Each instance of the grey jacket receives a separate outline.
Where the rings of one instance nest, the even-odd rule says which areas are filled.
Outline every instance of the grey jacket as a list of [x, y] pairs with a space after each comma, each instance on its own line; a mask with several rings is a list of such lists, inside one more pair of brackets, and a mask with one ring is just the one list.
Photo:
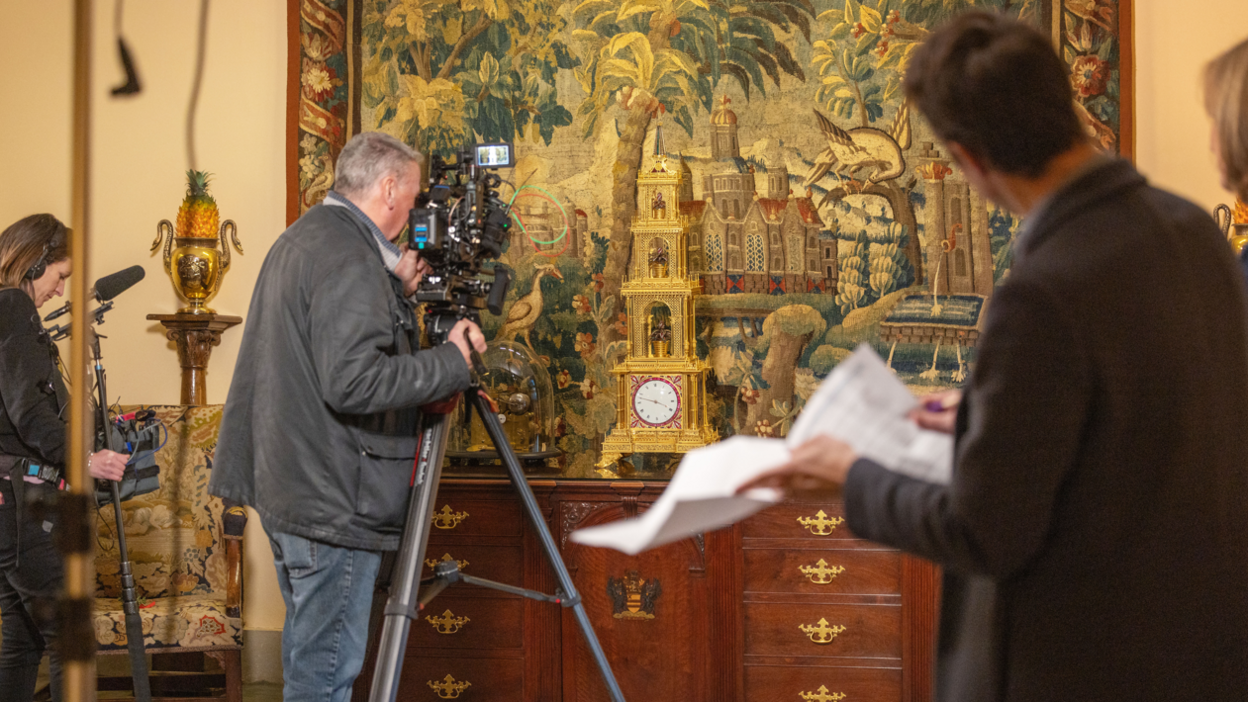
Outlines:
[[935, 698], [941, 702], [1006, 702], [1095, 701], [1238, 702], [1248, 696], [1248, 447], [1241, 426], [1248, 413], [1248, 330], [1244, 283], [1225, 240], [1200, 207], [1153, 188], [1127, 162], [1112, 162], [1064, 187], [1016, 245], [1014, 269], [992, 298], [970, 385], [959, 410], [954, 476], [949, 487], [918, 482], [861, 460], [852, 467], [844, 492], [848, 525], [856, 534], [932, 559], [944, 568]]
[[419, 405], [447, 397], [469, 386], [469, 371], [458, 349], [450, 343], [417, 353], [418, 333], [414, 309], [402, 296], [401, 283], [386, 268], [369, 231], [348, 209], [316, 205], [279, 237], [265, 259], [255, 289], [222, 422], [209, 489], [210, 493], [255, 507], [268, 530], [289, 533], [343, 547], [373, 550], [397, 549], [419, 436]]

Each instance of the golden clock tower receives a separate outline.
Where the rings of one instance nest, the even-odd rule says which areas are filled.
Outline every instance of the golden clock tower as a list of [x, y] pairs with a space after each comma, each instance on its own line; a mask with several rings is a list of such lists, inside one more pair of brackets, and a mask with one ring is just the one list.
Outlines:
[[679, 168], [670, 167], [663, 149], [662, 129], [657, 127], [654, 157], [647, 171], [644, 163], [637, 180], [638, 206], [631, 228], [633, 254], [628, 281], [622, 286], [622, 295], [627, 302], [628, 330], [627, 357], [611, 372], [617, 376], [617, 424], [603, 442], [600, 468], [611, 468], [622, 455], [641, 453], [683, 453], [719, 440], [707, 416], [706, 383], [710, 367], [696, 356], [694, 296], [701, 292], [701, 282], [692, 280], [687, 264], [687, 236], [695, 223], [680, 212], [679, 195], [684, 178]]

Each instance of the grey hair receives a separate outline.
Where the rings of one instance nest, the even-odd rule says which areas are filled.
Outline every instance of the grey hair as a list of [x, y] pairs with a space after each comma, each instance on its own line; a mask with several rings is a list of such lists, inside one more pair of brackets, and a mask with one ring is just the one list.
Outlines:
[[1205, 69], [1205, 105], [1218, 138], [1219, 155], [1226, 187], [1235, 192], [1240, 199], [1248, 202], [1248, 40], [1244, 40], [1212, 61]]
[[362, 132], [351, 139], [341, 151], [336, 165], [334, 191], [349, 197], [363, 195], [389, 174], [402, 179], [411, 163], [421, 164], [423, 157], [419, 152], [392, 136], [381, 132]]

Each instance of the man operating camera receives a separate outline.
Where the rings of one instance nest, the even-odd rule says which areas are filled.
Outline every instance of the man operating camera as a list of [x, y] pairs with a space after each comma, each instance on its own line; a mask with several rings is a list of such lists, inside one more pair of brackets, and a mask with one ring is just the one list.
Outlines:
[[477, 325], [463, 319], [452, 328], [447, 343], [419, 352], [419, 329], [411, 296], [428, 267], [414, 251], [396, 245], [421, 185], [420, 155], [400, 141], [378, 132], [354, 136], [338, 158], [334, 190], [280, 236], [265, 259], [256, 285], [221, 428], [210, 493], [255, 507], [271, 540], [279, 584], [286, 606], [282, 648], [285, 700], [347, 700], [365, 655], [369, 608], [382, 551], [398, 548], [418, 438], [419, 406], [469, 388], [470, 350], [485, 351], [485, 341]]

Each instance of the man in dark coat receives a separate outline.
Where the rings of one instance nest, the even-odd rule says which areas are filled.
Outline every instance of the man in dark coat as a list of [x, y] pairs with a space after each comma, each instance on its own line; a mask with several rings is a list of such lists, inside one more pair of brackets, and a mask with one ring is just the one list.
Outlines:
[[282, 234], [266, 257], [254, 292], [237, 365], [224, 412], [209, 492], [256, 508], [271, 541], [287, 614], [283, 632], [284, 700], [347, 701], [365, 654], [368, 614], [382, 550], [398, 548], [418, 439], [419, 407], [468, 388], [470, 348], [486, 349], [479, 328], [463, 320], [450, 331], [450, 342], [418, 353], [418, 325], [409, 298], [428, 266], [414, 252], [393, 244], [405, 226], [421, 181], [418, 153], [394, 138], [377, 132], [354, 136], [338, 157], [335, 190]]
[[960, 403], [956, 392], [930, 397], [914, 417], [920, 424], [956, 434], [955, 469], [949, 486], [917, 481], [860, 458], [846, 444], [824, 436], [794, 450], [793, 462], [754, 483], [813, 493], [843, 490], [848, 526], [858, 535], [928, 558], [944, 569], [935, 695], [942, 702], [1095, 700], [1238, 701], [1248, 698], [1248, 452], [1241, 424], [1248, 415], [1248, 337], [1244, 286], [1228, 247], [1209, 217], [1195, 205], [1150, 187], [1130, 164], [1100, 155], [1086, 142], [1072, 108], [1067, 73], [1043, 34], [1003, 17], [971, 12], [936, 33], [915, 53], [905, 87], [972, 184], [995, 201], [1028, 218], [1016, 241], [1013, 268], [992, 297], [969, 386]]

